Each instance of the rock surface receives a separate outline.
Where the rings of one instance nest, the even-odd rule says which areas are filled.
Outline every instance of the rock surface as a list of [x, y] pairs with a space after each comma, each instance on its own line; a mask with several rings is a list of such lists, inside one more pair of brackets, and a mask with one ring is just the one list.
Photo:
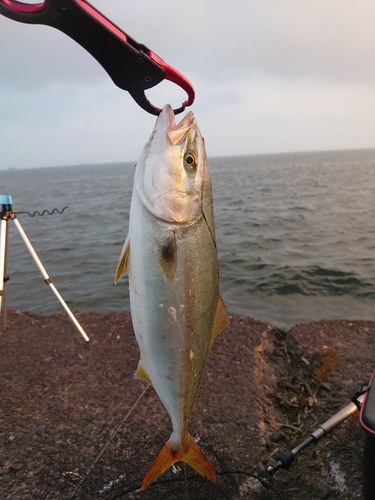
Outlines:
[[7, 331], [0, 333], [0, 498], [5, 500], [54, 499], [209, 499], [359, 499], [361, 495], [361, 478], [363, 434], [356, 415], [350, 418], [328, 436], [299, 455], [289, 471], [279, 470], [273, 478], [267, 477], [266, 468], [273, 463], [278, 452], [291, 449], [323, 422], [349, 403], [350, 396], [370, 377], [375, 364], [375, 323], [362, 321], [324, 321], [296, 326], [286, 333], [253, 318], [233, 317], [229, 328], [216, 338], [196, 404], [190, 429], [214, 465], [217, 473], [216, 484], [200, 478], [190, 467], [178, 464], [142, 493], [139, 489], [144, 474], [171, 433], [170, 420], [154, 391], [133, 379], [139, 355], [129, 315], [124, 313], [76, 313], [76, 317], [91, 339], [87, 345], [65, 314], [46, 316], [17, 311], [8, 311]]

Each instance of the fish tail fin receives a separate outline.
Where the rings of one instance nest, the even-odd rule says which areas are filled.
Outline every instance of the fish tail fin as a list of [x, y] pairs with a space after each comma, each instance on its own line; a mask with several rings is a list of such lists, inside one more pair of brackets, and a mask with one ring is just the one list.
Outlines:
[[154, 481], [167, 470], [176, 460], [175, 454], [174, 454], [172, 449], [170, 439], [168, 441], [159, 453], [151, 466], [144, 477], [142, 482], [141, 489], [144, 490], [148, 485]]
[[168, 470], [170, 466], [176, 462], [181, 461], [185, 462], [197, 471], [201, 475], [215, 482], [216, 480], [216, 475], [213, 466], [202, 451], [189, 433], [188, 433], [184, 441], [183, 447], [175, 452], [172, 448], [171, 441], [170, 439], [159, 453], [155, 460], [146, 474], [142, 482], [142, 490], [144, 490], [148, 485], [154, 481], [161, 475]]
[[186, 447], [184, 455], [179, 459], [182, 461], [187, 463], [194, 469], [202, 476], [209, 479], [214, 482], [216, 481], [216, 475], [213, 466], [204, 453], [195, 441], [192, 436], [188, 432], [186, 439]]

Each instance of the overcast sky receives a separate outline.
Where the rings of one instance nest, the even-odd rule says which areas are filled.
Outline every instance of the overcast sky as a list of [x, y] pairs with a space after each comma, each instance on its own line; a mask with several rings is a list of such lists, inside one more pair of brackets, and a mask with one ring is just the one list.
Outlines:
[[[375, 148], [375, 2], [371, 0], [183, 0], [91, 0], [93, 5], [136, 40], [143, 43], [186, 76], [195, 86], [196, 100], [192, 108], [205, 139], [208, 155], [213, 156], [338, 149]], [[136, 161], [153, 128], [155, 118], [141, 109], [126, 92], [117, 88], [102, 68], [87, 52], [61, 32], [47, 26], [22, 24], [0, 16], [0, 169], [126, 161]], [[168, 102], [174, 106], [179, 105], [186, 95], [167, 84], [161, 84], [147, 94], [159, 107]]]

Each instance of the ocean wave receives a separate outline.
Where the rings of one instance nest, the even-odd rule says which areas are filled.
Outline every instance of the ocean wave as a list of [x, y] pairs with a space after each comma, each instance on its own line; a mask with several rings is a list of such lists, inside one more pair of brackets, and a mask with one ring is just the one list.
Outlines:
[[[221, 290], [230, 314], [252, 315], [284, 324], [303, 319], [316, 320], [322, 317], [361, 317], [375, 320], [375, 208], [374, 203], [375, 181], [375, 150], [362, 151], [328, 152], [269, 155], [210, 159], [213, 186], [216, 232], [220, 263]], [[10, 171], [0, 171], [0, 182], [3, 193], [12, 195], [16, 211], [41, 211], [68, 206], [64, 213], [31, 218], [24, 213], [18, 217], [47, 271], [52, 277], [57, 288], [73, 310], [105, 312], [130, 309], [126, 278], [115, 287], [113, 281], [114, 272], [127, 231], [134, 167], [133, 162], [127, 164], [51, 168]], [[8, 269], [10, 277], [7, 288], [9, 306], [48, 314], [62, 310], [60, 305], [48, 288], [14, 227], [10, 221]]]

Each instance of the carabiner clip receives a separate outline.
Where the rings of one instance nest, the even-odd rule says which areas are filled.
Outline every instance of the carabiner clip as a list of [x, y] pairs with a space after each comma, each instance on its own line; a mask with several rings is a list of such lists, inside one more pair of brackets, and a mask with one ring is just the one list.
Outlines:
[[9, 18], [23, 23], [48, 25], [61, 31], [74, 40], [84, 48], [97, 60], [110, 76], [116, 86], [127, 91], [139, 105], [142, 109], [157, 116], [162, 110], [154, 105], [146, 98], [145, 90], [152, 88], [165, 79], [170, 81], [181, 87], [187, 94], [187, 98], [180, 107], [174, 110], [175, 115], [180, 113], [194, 102], [195, 94], [192, 84], [180, 73], [144, 45], [138, 43], [113, 23], [85, 0], [46, 0], [37, 4], [27, 4], [14, 0], [0, 0], [0, 13]]

